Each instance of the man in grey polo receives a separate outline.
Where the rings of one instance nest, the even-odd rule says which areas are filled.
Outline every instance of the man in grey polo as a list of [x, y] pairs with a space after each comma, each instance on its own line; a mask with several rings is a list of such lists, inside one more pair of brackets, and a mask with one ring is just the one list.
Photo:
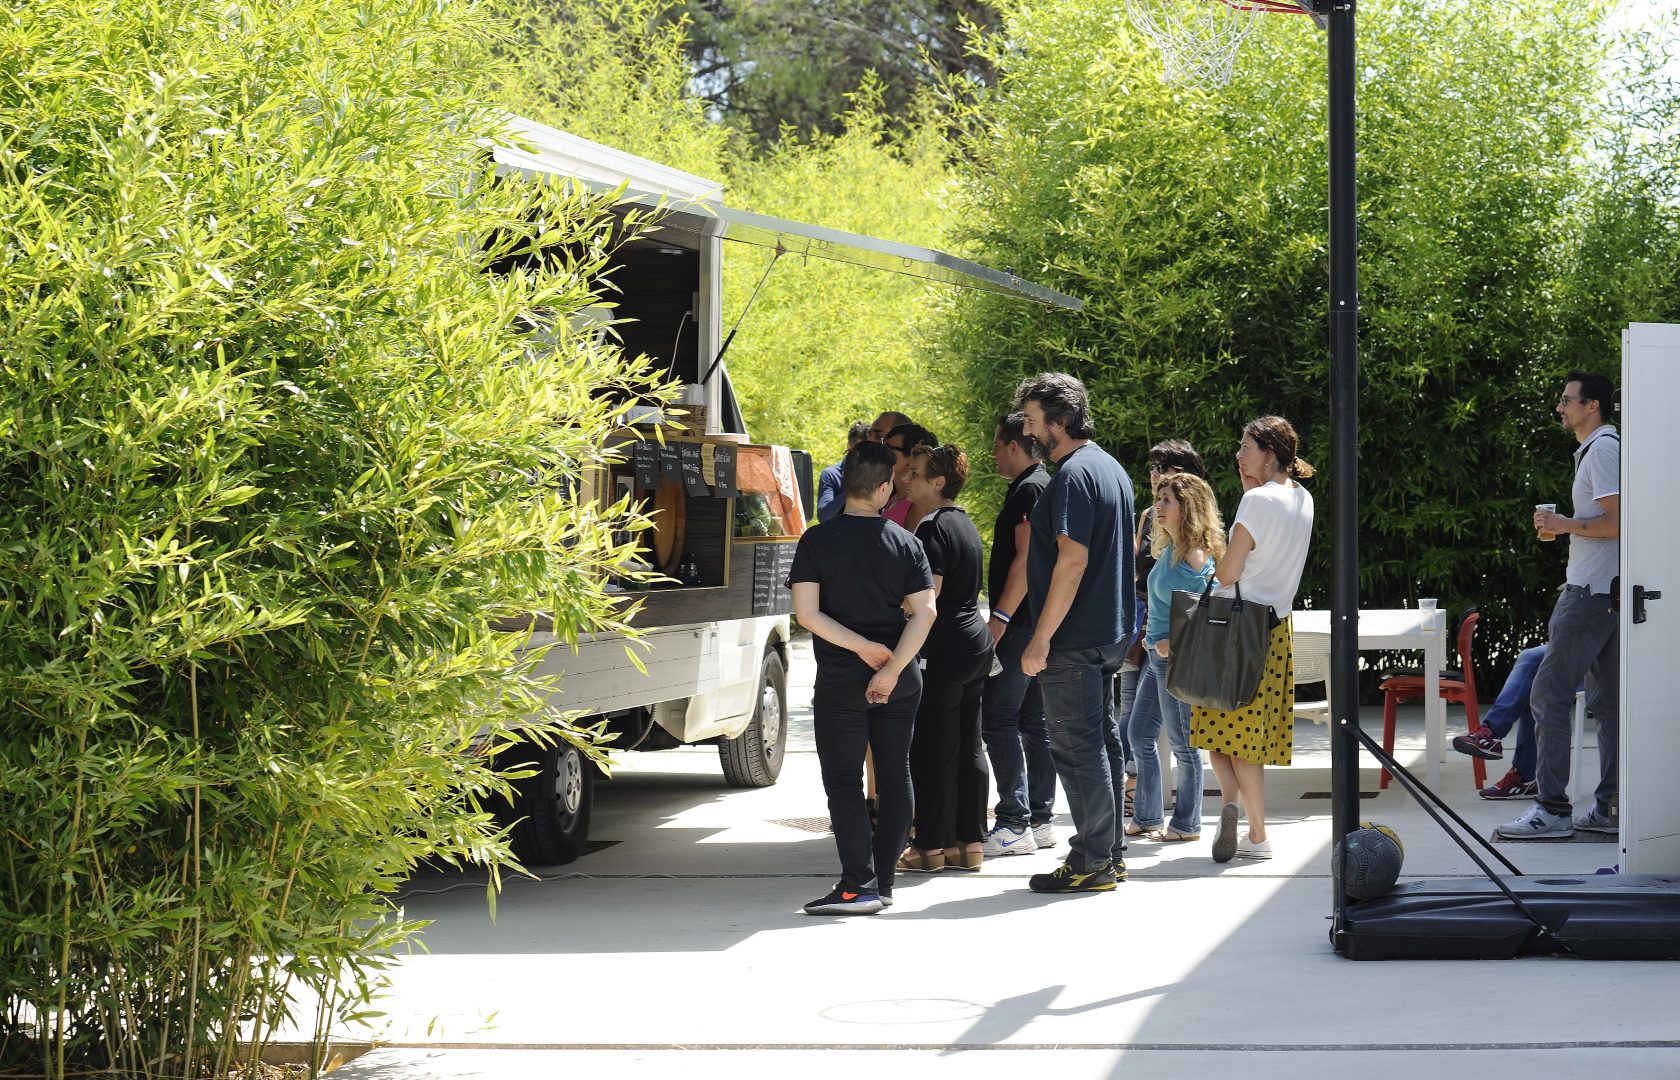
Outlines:
[[[1564, 428], [1577, 438], [1571, 517], [1537, 509], [1533, 525], [1543, 538], [1567, 533], [1570, 545], [1566, 583], [1550, 618], [1548, 652], [1537, 673], [1530, 700], [1538, 734], [1537, 801], [1519, 820], [1496, 828], [1497, 836], [1516, 839], [1570, 835], [1577, 829], [1601, 832], [1617, 831], [1609, 810], [1618, 788], [1619, 700], [1619, 616], [1612, 608], [1612, 584], [1619, 574], [1619, 433], [1607, 418], [1614, 409], [1614, 386], [1603, 374], [1571, 371], [1556, 409]], [[1601, 775], [1592, 809], [1573, 819], [1567, 792], [1571, 759], [1572, 714], [1575, 692], [1584, 676], [1588, 705], [1597, 723]]]

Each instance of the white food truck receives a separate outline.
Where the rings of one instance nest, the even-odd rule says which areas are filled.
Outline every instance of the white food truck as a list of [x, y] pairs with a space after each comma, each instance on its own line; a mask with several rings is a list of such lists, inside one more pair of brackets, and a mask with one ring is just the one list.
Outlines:
[[[803, 452], [749, 441], [724, 361], [721, 278], [724, 242], [862, 265], [1076, 310], [1081, 302], [1019, 278], [939, 252], [725, 207], [719, 184], [517, 117], [512, 145], [492, 148], [499, 173], [509, 178], [555, 176], [605, 192], [624, 187], [624, 208], [666, 207], [657, 229], [621, 244], [608, 277], [615, 291], [614, 329], [627, 351], [653, 357], [684, 385], [687, 428], [666, 425], [656, 441], [645, 430], [627, 429], [619, 439], [624, 458], [593, 483], [594, 497], [609, 501], [630, 492], [652, 511], [655, 526], [643, 535], [644, 560], [676, 583], [630, 594], [643, 604], [633, 623], [643, 636], [637, 654], [645, 673], [628, 656], [623, 635], [602, 634], [550, 649], [533, 673], [561, 676], [547, 707], [605, 723], [615, 735], [612, 752], [715, 743], [726, 782], [743, 787], [772, 785], [780, 773], [786, 741], [786, 689], [792, 593], [784, 586], [798, 535], [813, 512], [810, 459]], [[585, 851], [594, 793], [595, 770], [575, 747], [562, 743], [537, 756], [535, 774], [518, 783], [515, 803], [505, 808], [516, 851], [528, 866], [570, 862]], [[539, 620], [533, 646], [554, 642]], [[512, 750], [521, 763], [533, 759], [532, 746]]]

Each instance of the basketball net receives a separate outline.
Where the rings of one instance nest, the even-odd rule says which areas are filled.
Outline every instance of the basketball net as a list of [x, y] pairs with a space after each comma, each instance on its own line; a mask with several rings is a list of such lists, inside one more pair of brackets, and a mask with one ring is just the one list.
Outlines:
[[1125, 0], [1132, 25], [1158, 48], [1163, 58], [1165, 80], [1173, 83], [1218, 88], [1231, 82], [1236, 55], [1262, 13], [1303, 13], [1301, 6], [1282, 0]]

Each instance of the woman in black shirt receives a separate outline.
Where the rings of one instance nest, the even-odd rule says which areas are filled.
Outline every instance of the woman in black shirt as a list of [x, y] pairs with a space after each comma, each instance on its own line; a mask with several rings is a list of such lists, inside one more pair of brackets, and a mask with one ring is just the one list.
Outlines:
[[932, 871], [947, 867], [973, 871], [980, 870], [990, 784], [981, 734], [980, 694], [993, 657], [993, 640], [978, 612], [978, 596], [983, 573], [983, 547], [976, 527], [954, 500], [966, 484], [969, 463], [963, 451], [951, 443], [936, 447], [914, 447], [906, 488], [921, 515], [916, 534], [926, 552], [936, 594], [938, 616], [924, 646], [924, 685], [910, 754], [915, 803], [913, 840], [898, 863], [901, 870]]
[[[805, 532], [798, 545], [790, 577], [797, 619], [813, 634], [817, 671], [813, 700], [815, 738], [831, 822], [842, 866], [841, 880], [830, 894], [803, 906], [812, 915], [873, 914], [891, 903], [896, 858], [906, 842], [911, 810], [909, 751], [913, 724], [922, 693], [922, 675], [914, 661], [935, 619], [934, 580], [921, 544], [907, 531], [879, 514], [893, 491], [894, 451], [881, 444], [864, 442], [847, 452], [843, 473], [845, 511]], [[873, 837], [862, 786], [865, 747], [874, 753], [880, 815]]]

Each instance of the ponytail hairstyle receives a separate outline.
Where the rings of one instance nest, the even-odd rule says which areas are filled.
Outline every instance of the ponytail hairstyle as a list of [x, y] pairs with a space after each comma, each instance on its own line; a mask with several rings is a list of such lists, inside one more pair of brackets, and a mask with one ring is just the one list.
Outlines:
[[1170, 491], [1180, 506], [1181, 521], [1176, 542], [1157, 521], [1151, 532], [1151, 553], [1159, 560], [1170, 543], [1173, 547], [1172, 564], [1182, 562], [1187, 552], [1200, 548], [1215, 562], [1225, 555], [1226, 544], [1222, 519], [1213, 491], [1206, 481], [1191, 473], [1182, 472], [1160, 479], [1154, 487], [1158, 497], [1162, 491]]
[[1297, 457], [1298, 437], [1290, 422], [1279, 416], [1261, 416], [1246, 425], [1242, 434], [1253, 439], [1261, 450], [1272, 453], [1280, 469], [1293, 479], [1307, 479], [1315, 475], [1315, 470], [1309, 463]]

